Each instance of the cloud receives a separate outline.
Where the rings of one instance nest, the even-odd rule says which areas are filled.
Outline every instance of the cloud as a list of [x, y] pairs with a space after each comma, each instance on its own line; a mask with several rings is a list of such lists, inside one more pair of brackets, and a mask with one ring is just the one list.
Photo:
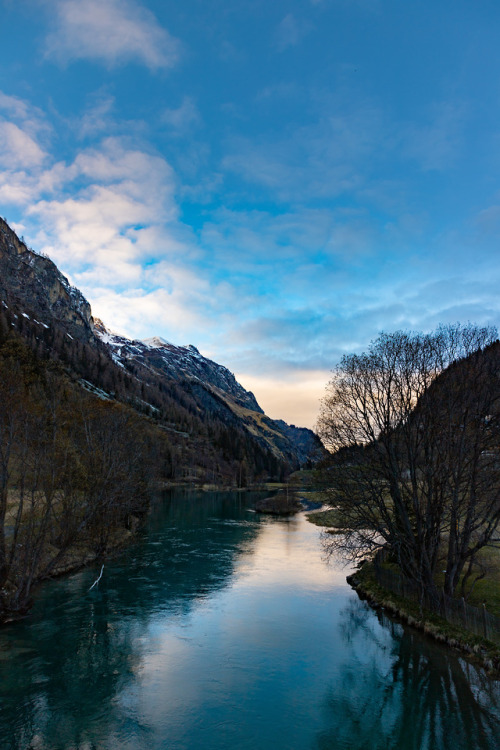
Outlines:
[[164, 109], [161, 119], [167, 126], [180, 135], [187, 134], [195, 124], [199, 124], [201, 120], [199, 112], [194, 102], [191, 97], [184, 96], [181, 105], [175, 109]]
[[180, 53], [180, 43], [161, 27], [153, 13], [132, 0], [57, 0], [55, 7], [56, 19], [56, 28], [47, 35], [45, 46], [45, 55], [61, 63], [66, 63], [81, 59], [93, 60], [112, 67], [132, 61], [140, 62], [152, 70], [171, 67], [176, 64]]
[[13, 168], [29, 168], [38, 166], [46, 159], [46, 154], [36, 142], [27, 133], [12, 122], [0, 122], [0, 165], [4, 167]]
[[294, 46], [299, 42], [300, 36], [300, 30], [296, 20], [293, 14], [287, 14], [280, 23], [277, 30], [277, 41], [279, 50], [283, 50], [290, 46]]
[[290, 47], [296, 46], [301, 40], [312, 28], [310, 24], [302, 20], [299, 22], [292, 13], [288, 13], [281, 21], [276, 31], [276, 39], [278, 50], [283, 51]]
[[230, 173], [235, 173], [250, 183], [258, 184], [280, 201], [312, 202], [319, 198], [333, 198], [358, 191], [365, 187], [373, 157], [380, 161], [391, 146], [391, 134], [387, 132], [382, 110], [369, 101], [355, 103], [348, 100], [322, 100], [320, 96], [317, 102], [308, 102], [309, 109], [308, 122], [290, 129], [276, 138], [252, 138], [236, 137], [229, 141], [226, 155], [222, 162], [223, 168]]
[[57, 163], [50, 167], [46, 167], [42, 163], [39, 168], [33, 167], [27, 171], [17, 166], [10, 169], [0, 170], [0, 201], [5, 204], [27, 208], [36, 204], [42, 194], [47, 193], [51, 194], [74, 176], [74, 170], [62, 163]]
[[100, 133], [109, 129], [110, 123], [110, 115], [114, 106], [114, 98], [110, 96], [99, 96], [95, 102], [87, 110], [80, 119], [78, 125], [78, 133], [80, 138], [85, 138], [95, 136]]
[[15, 96], [10, 96], [0, 91], [0, 110], [16, 120], [29, 121], [33, 123], [37, 122], [37, 127], [40, 127], [44, 118], [43, 112], [25, 101]]
[[[420, 185], [424, 173], [435, 170], [446, 170], [456, 165], [461, 157], [467, 108], [458, 101], [443, 101], [437, 103], [415, 121], [396, 121], [381, 100], [362, 97], [344, 90], [334, 94], [315, 90], [296, 94], [296, 99], [302, 98], [304, 115], [301, 123], [296, 119], [278, 135], [234, 136], [228, 140], [222, 166], [229, 176], [237, 176], [247, 183], [258, 186], [276, 201], [317, 204], [318, 200], [354, 199], [361, 205], [377, 203], [391, 214], [398, 215], [408, 210], [407, 202], [411, 199], [411, 191], [418, 187], [420, 196], [425, 195]], [[272, 100], [275, 91], [292, 94], [285, 84], [259, 92], [257, 99], [261, 104], [267, 99]]]
[[7, 95], [0, 91], [0, 200], [5, 204], [22, 205], [30, 201], [40, 190], [39, 180], [42, 173], [46, 170], [50, 157], [46, 148], [51, 136], [51, 130], [45, 119], [44, 114], [37, 108], [17, 97]]
[[60, 263], [71, 273], [77, 274], [91, 266], [91, 274], [87, 269], [86, 283], [111, 274], [114, 284], [132, 284], [141, 274], [141, 264], [151, 253], [160, 251], [149, 245], [144, 236], [151, 237], [151, 227], [176, 222], [178, 210], [174, 196], [175, 178], [171, 168], [163, 158], [128, 146], [126, 139], [106, 138], [99, 146], [85, 149], [78, 154], [73, 163], [66, 168], [65, 175], [67, 182], [78, 179], [79, 187], [73, 187], [69, 198], [65, 193], [50, 199], [40, 200], [27, 210], [28, 215], [37, 217], [42, 228], [37, 240], [43, 244], [41, 249]]

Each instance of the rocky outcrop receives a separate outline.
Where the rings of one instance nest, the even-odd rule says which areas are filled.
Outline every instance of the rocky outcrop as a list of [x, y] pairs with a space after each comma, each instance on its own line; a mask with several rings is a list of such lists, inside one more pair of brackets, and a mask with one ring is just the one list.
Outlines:
[[26, 316], [35, 313], [40, 324], [50, 325], [53, 320], [64, 325], [71, 336], [87, 341], [93, 340], [93, 321], [90, 305], [80, 291], [70, 285], [67, 279], [51, 260], [33, 251], [15, 234], [4, 220], [0, 218], [0, 297], [5, 304], [13, 303], [20, 312]]

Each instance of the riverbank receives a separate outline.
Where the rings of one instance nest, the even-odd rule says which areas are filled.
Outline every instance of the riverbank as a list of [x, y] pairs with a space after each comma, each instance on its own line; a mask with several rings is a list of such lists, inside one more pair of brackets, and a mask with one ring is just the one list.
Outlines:
[[[361, 598], [366, 599], [372, 606], [382, 608], [396, 617], [423, 632], [438, 642], [460, 651], [469, 658], [479, 663], [492, 675], [500, 677], [500, 648], [493, 643], [462, 628], [457, 627], [438, 615], [426, 611], [422, 612], [418, 605], [380, 586], [376, 578], [373, 563], [367, 560], [355, 573], [347, 577], [347, 582], [354, 588]], [[343, 530], [343, 519], [335, 507], [307, 514], [307, 519], [316, 526], [320, 526], [327, 534], [341, 534]], [[491, 587], [483, 583], [484, 590], [488, 590], [492, 597]], [[496, 604], [495, 597], [492, 604]]]
[[381, 587], [376, 580], [373, 563], [365, 562], [355, 573], [347, 577], [347, 581], [356, 591], [360, 597], [367, 600], [373, 607], [383, 609], [415, 628], [423, 632], [438, 642], [463, 653], [465, 657], [483, 666], [492, 676], [500, 677], [500, 649], [494, 644], [462, 629], [452, 625], [442, 618], [434, 614], [421, 610], [417, 605]]
[[[84, 544], [75, 544], [67, 550], [66, 554], [57, 565], [52, 568], [49, 574], [45, 574], [35, 577], [32, 586], [32, 593], [35, 594], [38, 588], [47, 581], [64, 577], [97, 563], [103, 563], [125, 548], [134, 541], [140, 524], [138, 520], [133, 529], [120, 528], [114, 532], [104, 556], [96, 553]], [[0, 612], [0, 627], [25, 619], [30, 613], [33, 603], [32, 597], [21, 610]]]

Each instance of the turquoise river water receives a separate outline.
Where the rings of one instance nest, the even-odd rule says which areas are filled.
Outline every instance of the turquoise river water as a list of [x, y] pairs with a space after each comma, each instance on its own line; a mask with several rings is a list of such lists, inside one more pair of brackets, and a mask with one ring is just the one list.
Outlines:
[[325, 750], [497, 750], [500, 746], [500, 688], [484, 672], [412, 630], [369, 608], [345, 582], [346, 569], [324, 562], [320, 529], [307, 522], [303, 513], [291, 519], [277, 519], [256, 515], [249, 507], [256, 497], [231, 493], [189, 493], [176, 491], [156, 503], [149, 523], [136, 544], [106, 564], [100, 584], [88, 591], [100, 569], [91, 568], [41, 586], [30, 618], [0, 630], [0, 750]]

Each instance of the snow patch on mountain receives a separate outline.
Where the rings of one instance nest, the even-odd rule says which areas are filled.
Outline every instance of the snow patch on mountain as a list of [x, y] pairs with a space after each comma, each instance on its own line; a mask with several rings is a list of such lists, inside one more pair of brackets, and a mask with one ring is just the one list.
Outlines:
[[194, 345], [178, 346], [170, 343], [158, 335], [144, 340], [132, 340], [110, 331], [99, 319], [94, 319], [94, 333], [106, 346], [115, 362], [124, 366], [127, 361], [139, 364], [147, 369], [162, 372], [176, 380], [191, 380], [210, 388], [218, 389], [229, 395], [240, 405], [251, 410], [263, 413], [253, 394], [245, 390], [236, 380], [233, 374], [225, 367], [203, 356]]
[[147, 347], [154, 348], [162, 348], [166, 346], [171, 346], [170, 342], [166, 341], [166, 340], [159, 336], [155, 336], [150, 338], [144, 339], [142, 343], [144, 343]]

